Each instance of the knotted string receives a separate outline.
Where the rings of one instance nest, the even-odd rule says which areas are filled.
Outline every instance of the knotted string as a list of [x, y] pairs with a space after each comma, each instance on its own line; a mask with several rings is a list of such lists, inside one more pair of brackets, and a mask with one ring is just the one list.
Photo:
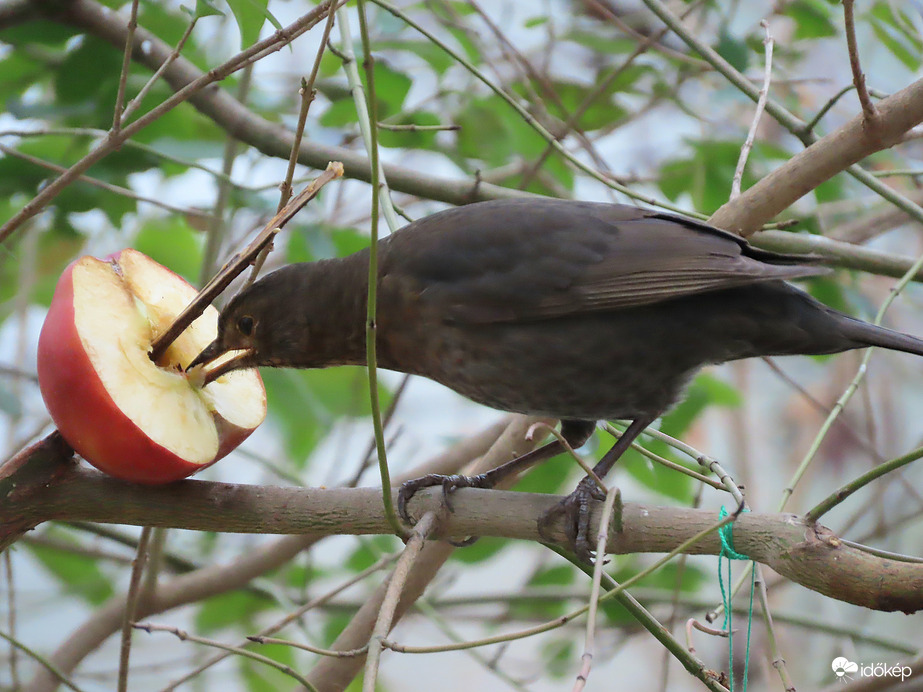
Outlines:
[[[728, 633], [728, 641], [729, 661], [728, 670], [731, 692], [734, 691], [732, 611], [731, 597], [722, 575], [722, 560], [727, 557], [727, 584], [731, 583], [731, 560], [751, 560], [747, 555], [737, 552], [734, 546], [733, 533], [733, 521], [718, 529], [721, 543], [718, 566], [718, 576], [725, 616], [722, 628]], [[750, 650], [755, 580], [755, 567], [751, 564], [751, 584], [746, 649], [742, 691], [746, 692], [747, 686]], [[728, 516], [726, 508], [722, 506], [718, 517], [722, 520]]]

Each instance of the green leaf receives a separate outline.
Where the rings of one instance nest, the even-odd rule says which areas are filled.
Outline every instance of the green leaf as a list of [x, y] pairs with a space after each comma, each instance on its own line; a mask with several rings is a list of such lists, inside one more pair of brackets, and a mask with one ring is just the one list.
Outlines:
[[745, 42], [730, 35], [726, 30], [722, 29], [719, 36], [719, 41], [715, 48], [716, 52], [736, 69], [741, 72], [745, 72], [749, 65], [751, 53]]
[[498, 553], [509, 544], [506, 539], [494, 537], [482, 537], [473, 544], [462, 549], [456, 550], [452, 553], [451, 559], [466, 564], [471, 564], [484, 561], [492, 557]]
[[[694, 421], [710, 406], [737, 407], [742, 401], [739, 392], [731, 386], [707, 373], [698, 375], [688, 389], [684, 400], [662, 419], [660, 428], [662, 432], [679, 439], [688, 431]], [[660, 494], [686, 502], [691, 499], [695, 481], [684, 474], [647, 459], [631, 449], [619, 463], [631, 476], [650, 489]], [[696, 464], [683, 455], [675, 454], [666, 443], [654, 440], [643, 440], [644, 446], [650, 451], [694, 470], [700, 470]]]
[[[437, 139], [437, 131], [433, 130], [403, 131], [394, 131], [379, 127], [378, 141], [382, 147], [413, 149], [427, 149], [432, 150], [436, 149]], [[389, 118], [388, 125], [400, 125], [437, 126], [443, 124], [439, 117], [432, 113], [421, 111], [416, 112], [405, 112], [394, 118]]]
[[202, 248], [203, 242], [202, 234], [196, 231], [189, 226], [184, 217], [175, 214], [168, 217], [149, 220], [135, 237], [132, 245], [136, 249], [177, 273], [194, 285], [198, 283], [203, 252]]
[[399, 545], [396, 537], [388, 535], [362, 537], [356, 548], [350, 555], [345, 565], [350, 572], [358, 572], [366, 569], [380, 559], [382, 555], [392, 552]]
[[195, 11], [195, 16], [200, 18], [210, 16], [224, 16], [224, 13], [219, 10], [210, 0], [196, 0]]
[[831, 5], [823, 0], [796, 0], [785, 6], [781, 13], [793, 19], [795, 23], [795, 31], [793, 36], [794, 40], [804, 40], [835, 36], [837, 32], [837, 28], [831, 18], [832, 10]]
[[[276, 369], [264, 369], [262, 373], [267, 395], [271, 422], [280, 428], [286, 443], [286, 448], [293, 461], [301, 464], [327, 432], [337, 418], [344, 416], [354, 417], [367, 416], [370, 412], [367, 374], [364, 367], [343, 367], [310, 370]], [[379, 393], [382, 409], [390, 402], [390, 392], [380, 384]]]
[[575, 640], [571, 638], [565, 638], [548, 641], [542, 644], [540, 656], [549, 673], [555, 677], [560, 677], [573, 674], [574, 661], [579, 657], [576, 648]]
[[[741, 141], [718, 140], [686, 141], [693, 151], [690, 157], [666, 162], [660, 169], [659, 185], [664, 194], [674, 202], [685, 194], [691, 196], [696, 210], [709, 214], [717, 210], [728, 198], [745, 133], [741, 132]], [[751, 152], [742, 180], [742, 189], [748, 189], [760, 176], [763, 161], [787, 158], [787, 154], [777, 147], [763, 142], [756, 142]]]
[[[63, 590], [93, 605], [100, 605], [115, 593], [110, 579], [101, 571], [97, 562], [93, 557], [69, 552], [44, 545], [28, 544], [28, 548], [46, 570], [59, 581]], [[71, 536], [62, 532], [54, 531], [56, 539], [79, 545]]]
[[241, 37], [241, 48], [249, 47], [259, 39], [260, 31], [265, 20], [269, 20], [277, 30], [282, 28], [281, 24], [268, 10], [268, 0], [227, 0], [238, 26]]
[[421, 59], [438, 75], [442, 75], [455, 63], [452, 57], [438, 46], [429, 41], [406, 39], [396, 39], [392, 40], [375, 41], [375, 50], [383, 50], [404, 51], [412, 53]]
[[870, 23], [876, 36], [888, 49], [894, 56], [910, 69], [915, 70], [920, 67], [923, 56], [923, 40], [915, 30], [911, 22], [902, 11], [896, 12], [889, 2], [878, 2], [873, 6], [869, 17]]
[[196, 629], [204, 633], [208, 633], [229, 627], [248, 628], [254, 623], [254, 615], [271, 607], [265, 598], [246, 591], [237, 590], [227, 592], [207, 599], [199, 605], [195, 617]]
[[[237, 656], [239, 669], [247, 690], [251, 692], [274, 692], [291, 687], [294, 682], [294, 678], [267, 664], [253, 659]], [[250, 648], [257, 653], [293, 668], [295, 664], [293, 647], [280, 644], [254, 644]]]

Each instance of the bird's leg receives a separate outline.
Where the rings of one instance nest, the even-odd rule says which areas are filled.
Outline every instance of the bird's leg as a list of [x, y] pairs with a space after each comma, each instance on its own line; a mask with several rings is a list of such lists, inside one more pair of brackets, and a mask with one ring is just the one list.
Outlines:
[[[449, 495], [459, 488], [471, 487], [490, 489], [506, 478], [519, 473], [542, 461], [546, 460], [564, 451], [564, 447], [560, 441], [556, 440], [520, 456], [489, 471], [475, 476], [431, 474], [405, 482], [401, 487], [398, 496], [398, 511], [403, 520], [409, 524], [414, 523], [407, 510], [407, 503], [420, 489], [442, 485], [445, 504], [451, 510]], [[592, 434], [595, 427], [595, 421], [563, 420], [561, 426], [561, 434], [573, 449], [582, 446]]]
[[[548, 537], [551, 524], [560, 516], [564, 516], [565, 533], [578, 558], [588, 563], [592, 561], [590, 538], [590, 517], [591, 499], [603, 500], [604, 496], [592, 477], [586, 476], [578, 485], [574, 491], [542, 516], [539, 521], [539, 533]], [[657, 416], [645, 416], [634, 419], [618, 440], [596, 465], [593, 470], [597, 478], [603, 479], [618, 460], [640, 434], [655, 420]]]

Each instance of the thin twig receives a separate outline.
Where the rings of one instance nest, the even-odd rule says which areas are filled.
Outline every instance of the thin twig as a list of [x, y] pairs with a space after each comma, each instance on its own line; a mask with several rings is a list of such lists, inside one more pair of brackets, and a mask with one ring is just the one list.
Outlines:
[[[652, 461], [672, 470], [683, 474], [697, 481], [701, 484], [707, 485], [718, 490], [724, 490], [725, 486], [721, 482], [716, 480], [648, 450], [639, 443], [633, 441], [631, 448]], [[617, 439], [624, 433], [610, 423], [606, 422], [603, 427], [605, 431]], [[675, 439], [665, 435], [661, 440], [670, 445]], [[696, 456], [691, 457], [697, 461], [701, 457], [706, 457], [698, 452]], [[683, 452], [687, 451], [678, 446], [676, 448]], [[653, 434], [649, 436], [657, 438], [657, 435]], [[660, 431], [651, 431], [655, 433]], [[690, 451], [696, 451], [689, 448]]]
[[143, 527], [139, 540], [136, 555], [133, 561], [128, 591], [127, 592], [122, 624], [121, 640], [118, 675], [118, 692], [126, 692], [128, 688], [129, 661], [132, 633], [132, 626], [139, 601], [141, 580], [148, 555], [148, 545], [152, 531], [151, 527]]
[[127, 122], [131, 115], [138, 109], [149, 92], [154, 86], [169, 66], [178, 58], [196, 25], [200, 16], [197, 14], [193, 16], [183, 34], [173, 50], [162, 63], [139, 91], [137, 95], [128, 103], [121, 115], [120, 126]]
[[[80, 175], [77, 180], [86, 183], [115, 194], [140, 202], [150, 204], [174, 213], [210, 221], [211, 215], [199, 209], [179, 207], [170, 204], [159, 199], [142, 195], [128, 188], [106, 182], [90, 176]], [[20, 159], [49, 170], [59, 173], [66, 173], [68, 168], [52, 163], [10, 147], [0, 144], [0, 152]]]
[[822, 516], [856, 492], [878, 478], [923, 457], [923, 447], [920, 447], [906, 454], [876, 466], [857, 478], [840, 487], [810, 510], [805, 516], [805, 520], [809, 522], [816, 522]]
[[795, 686], [792, 681], [778, 646], [778, 639], [774, 628], [772, 615], [770, 609], [764, 576], [760, 565], [755, 565], [756, 573], [756, 582], [755, 586], [758, 596], [767, 630], [767, 636], [772, 665], [778, 672], [786, 692], [795, 692]]
[[311, 105], [316, 95], [315, 82], [334, 22], [336, 14], [331, 4], [327, 11], [327, 19], [311, 71], [307, 80], [303, 80], [300, 87], [301, 105], [298, 121], [294, 132], [291, 152], [285, 177], [280, 187], [281, 191], [279, 210], [287, 203], [292, 193], [292, 183], [308, 114]]
[[16, 639], [5, 633], [0, 630], [0, 638], [6, 641], [18, 649], [37, 662], [54, 676], [59, 682], [75, 692], [84, 692], [76, 684], [49, 659], [40, 654]]
[[137, 17], [139, 4], [139, 0], [133, 0], [131, 7], [129, 20], [127, 26], [127, 31], [122, 65], [119, 79], [113, 118], [112, 132], [116, 135], [119, 131], [122, 123], [122, 117], [128, 74], [130, 69], [132, 52], [134, 45], [134, 36], [137, 25]]
[[325, 184], [343, 175], [343, 165], [338, 162], [331, 162], [325, 171], [312, 182], [281, 211], [270, 220], [247, 247], [231, 259], [206, 285], [168, 328], [154, 339], [149, 357], [155, 361], [160, 358], [169, 346], [185, 328], [204, 312], [205, 308], [246, 268], [264, 246], [271, 242], [273, 238], [310, 200], [314, 198]]
[[148, 623], [135, 623], [133, 627], [149, 633], [158, 632], [164, 632], [171, 633], [182, 641], [189, 641], [224, 650], [240, 656], [254, 660], [269, 666], [293, 678], [312, 692], [317, 692], [316, 688], [307, 680], [287, 664], [283, 664], [269, 657], [238, 647], [231, 646], [218, 641], [190, 634], [186, 631], [175, 627]]
[[[307, 80], [302, 79], [299, 91], [301, 102], [297, 124], [292, 136], [293, 138], [288, 165], [284, 179], [279, 185], [280, 193], [280, 198], [277, 211], [281, 210], [288, 202], [292, 193], [292, 183], [310, 107], [316, 95], [316, 90], [314, 86], [324, 52], [329, 42], [329, 38], [336, 14], [332, 2], [327, 9], [327, 18], [311, 72]], [[252, 269], [244, 285], [248, 286], [256, 280], [272, 247], [270, 244], [254, 260]]]
[[590, 672], [595, 649], [595, 632], [597, 621], [597, 614], [600, 592], [601, 579], [605, 562], [606, 546], [612, 512], [619, 494], [619, 489], [615, 487], [608, 490], [600, 517], [597, 535], [596, 556], [594, 564], [592, 583], [587, 620], [584, 651], [581, 657], [582, 664], [573, 687], [573, 692], [580, 692], [585, 688]]
[[378, 230], [379, 210], [382, 209], [392, 232], [396, 229], [397, 223], [379, 158], [377, 129], [374, 125], [377, 121], [377, 100], [375, 94], [374, 65], [366, 17], [365, 3], [360, 0], [357, 7], [363, 48], [368, 94], [364, 93], [355, 64], [355, 55], [347, 12], [342, 8], [337, 10], [345, 59], [344, 66], [347, 72], [363, 137], [370, 161], [372, 195], [371, 204], [371, 228], [369, 248], [369, 271], [366, 319], [366, 356], [370, 404], [382, 489], [382, 500], [386, 516], [396, 535], [406, 537], [406, 532], [394, 508], [383, 426], [381, 416], [377, 369], [377, 299], [378, 277]]
[[436, 514], [428, 511], [416, 524], [390, 578], [388, 588], [383, 601], [370, 639], [365, 667], [365, 675], [363, 683], [363, 692], [375, 692], [380, 658], [383, 648], [382, 643], [391, 628], [394, 615], [407, 579], [428, 535], [436, 527]]
[[368, 652], [369, 645], [349, 650], [342, 650], [328, 649], [286, 639], [259, 635], [254, 635], [246, 637], [249, 641], [259, 644], [270, 644], [286, 646], [323, 656], [335, 658], [352, 658], [364, 655]]
[[526, 435], [527, 439], [533, 439], [534, 434], [537, 429], [542, 428], [557, 439], [564, 449], [576, 462], [587, 475], [592, 478], [597, 487], [604, 493], [608, 493], [609, 489], [595, 472], [591, 466], [573, 449], [569, 442], [557, 428], [542, 421], [533, 424], [529, 429]]
[[107, 137], [64, 173], [46, 186], [15, 214], [0, 227], [0, 243], [4, 242], [26, 221], [40, 212], [63, 190], [94, 164], [101, 160], [120, 147], [124, 142], [180, 104], [185, 102], [211, 84], [222, 80], [253, 61], [255, 57], [280, 49], [311, 28], [320, 20], [327, 3], [321, 3], [286, 27], [231, 58], [227, 61], [192, 80], [159, 105], [116, 133], [110, 132]]
[[694, 629], [709, 635], [714, 636], [727, 638], [731, 634], [726, 630], [713, 628], [703, 624], [694, 618], [689, 618], [686, 622], [685, 627], [687, 650], [692, 654], [696, 653], [696, 649], [692, 642], [693, 642], [692, 634]]
[[[223, 177], [219, 182], [211, 218], [207, 226], [204, 252], [200, 268], [200, 282], [204, 282], [216, 271], [221, 242], [225, 232], [225, 216], [230, 197], [233, 167], [240, 147], [239, 140], [228, 132], [225, 136], [221, 170]], [[253, 70], [253, 65], [249, 65], [241, 71], [241, 76], [237, 88], [237, 100], [246, 105], [251, 83]]]
[[845, 31], [851, 71], [867, 127], [871, 130], [878, 126], [879, 114], [877, 109], [872, 101], [867, 88], [865, 76], [861, 68], [855, 31], [854, 14], [854, 0], [843, 0], [843, 4]]
[[741, 194], [741, 184], [748, 157], [754, 143], [759, 122], [765, 109], [772, 77], [772, 60], [774, 41], [769, 29], [769, 23], [763, 19], [759, 24], [764, 28], [765, 34], [764, 42], [765, 50], [764, 81], [760, 90], [753, 118], [744, 144], [741, 150], [733, 178], [730, 199], [733, 200]]
[[8, 612], [7, 623], [11, 640], [10, 643], [9, 662], [10, 678], [13, 689], [18, 689], [20, 686], [18, 661], [19, 663], [18, 648], [12, 640], [16, 637], [17, 628], [16, 607], [16, 592], [12, 559], [12, 551], [6, 549], [3, 553], [3, 558], [6, 580], [7, 608]]

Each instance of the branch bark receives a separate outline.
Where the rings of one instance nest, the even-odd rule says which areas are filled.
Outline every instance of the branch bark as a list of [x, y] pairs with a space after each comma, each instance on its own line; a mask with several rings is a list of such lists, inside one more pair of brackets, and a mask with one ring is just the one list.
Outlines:
[[[328, 535], [390, 534], [378, 489], [314, 489], [243, 485], [191, 480], [154, 488], [124, 482], [85, 468], [72, 466], [63, 471], [55, 483], [28, 488], [11, 478], [18, 492], [8, 494], [0, 507], [0, 526], [34, 524], [49, 520], [76, 520], [224, 532]], [[812, 527], [794, 515], [746, 513], [734, 525], [736, 549], [799, 584], [835, 599], [878, 610], [913, 612], [923, 608], [923, 564], [888, 560], [845, 545], [825, 527]], [[538, 533], [538, 519], [561, 498], [555, 496], [517, 492], [465, 489], [453, 494], [453, 512], [447, 516], [434, 537], [492, 536], [533, 541], [548, 540]], [[716, 521], [713, 511], [625, 504], [620, 531], [611, 530], [607, 544], [611, 553], [667, 552]], [[418, 517], [427, 511], [439, 511], [442, 500], [440, 488], [419, 492], [410, 505]], [[690, 554], [718, 554], [721, 548], [718, 536], [714, 534], [690, 549]], [[556, 523], [548, 537], [565, 544], [564, 526]], [[593, 510], [597, 522], [600, 503]]]

